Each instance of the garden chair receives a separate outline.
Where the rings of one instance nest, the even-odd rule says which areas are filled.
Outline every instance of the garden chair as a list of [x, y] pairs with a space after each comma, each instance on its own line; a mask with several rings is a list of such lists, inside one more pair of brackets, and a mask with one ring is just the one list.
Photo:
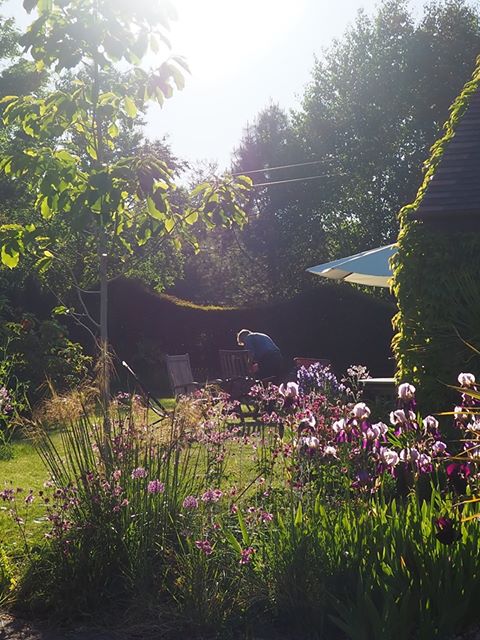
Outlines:
[[170, 414], [157, 397], [149, 391], [126, 361], [122, 361], [122, 365], [134, 380], [138, 389], [145, 400], [146, 407], [154, 412], [160, 418], [157, 422], [163, 419]]
[[239, 377], [250, 377], [250, 372], [251, 358], [248, 350], [242, 350], [237, 349], [233, 350], [220, 350], [219, 352], [221, 373], [222, 379], [227, 379]]
[[248, 394], [253, 384], [258, 382], [251, 374], [250, 370], [251, 364], [251, 357], [249, 351], [236, 349], [237, 350], [220, 350], [219, 353], [221, 373], [223, 379], [222, 388], [228, 393], [232, 399], [239, 402], [238, 408], [235, 412], [235, 416], [240, 422], [244, 431], [248, 431], [254, 428], [258, 425], [258, 408]]
[[206, 386], [207, 384], [216, 385], [221, 385], [222, 380], [218, 379], [202, 382], [195, 381], [193, 375], [191, 367], [189, 353], [181, 355], [166, 355], [165, 360], [169, 379], [172, 390], [175, 397], [181, 394], [187, 395], [192, 392]]
[[188, 394], [200, 388], [202, 385], [194, 380], [190, 362], [189, 354], [184, 354], [182, 355], [166, 355], [165, 359], [169, 381], [174, 395], [176, 397], [180, 394]]

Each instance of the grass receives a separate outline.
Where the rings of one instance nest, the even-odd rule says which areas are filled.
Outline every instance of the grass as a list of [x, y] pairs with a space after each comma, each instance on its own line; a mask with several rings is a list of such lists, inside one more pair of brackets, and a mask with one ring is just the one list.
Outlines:
[[[32, 440], [26, 437], [16, 440], [12, 443], [14, 454], [12, 460], [0, 460], [0, 491], [6, 488], [22, 488], [23, 492], [18, 502], [21, 507], [20, 517], [28, 519], [26, 530], [28, 543], [34, 543], [41, 540], [46, 529], [45, 508], [37, 497], [28, 508], [24, 507], [24, 498], [31, 488], [36, 494], [43, 489], [44, 484], [49, 478], [48, 474]], [[24, 545], [20, 529], [11, 517], [10, 512], [11, 505], [7, 502], [0, 501], [0, 543], [6, 550], [8, 554], [14, 556], [23, 552]], [[61, 430], [51, 433], [52, 441], [58, 450], [62, 451], [62, 439]], [[169, 411], [173, 410], [175, 403], [175, 398], [166, 398], [161, 400], [163, 406]], [[152, 422], [159, 417], [150, 411], [149, 418]]]
[[[21, 487], [24, 491], [23, 495], [27, 495], [30, 488], [36, 492], [41, 491], [44, 483], [48, 478], [48, 473], [43, 464], [32, 441], [26, 438], [13, 442], [14, 455], [13, 459], [6, 461], [0, 461], [0, 489]], [[14, 554], [20, 551], [23, 544], [18, 525], [13, 521], [9, 512], [10, 508], [9, 503], [1, 501], [0, 506], [0, 541], [9, 553]], [[45, 525], [43, 505], [36, 501], [28, 507], [27, 513], [29, 521], [33, 521], [37, 526], [28, 526], [28, 542], [34, 542], [42, 537]], [[61, 433], [53, 433], [52, 438], [56, 446], [61, 446]], [[18, 502], [24, 506], [23, 498]], [[22, 512], [22, 517], [26, 515]]]
[[[33, 441], [26, 437], [13, 442], [14, 458], [7, 461], [0, 461], [0, 489], [21, 487], [24, 491], [17, 496], [18, 514], [25, 522], [25, 537], [29, 547], [41, 543], [48, 528], [45, 507], [37, 492], [44, 490], [44, 483], [49, 479], [49, 475], [41, 459]], [[247, 487], [247, 494], [254, 493], [258, 485], [255, 481], [259, 474], [253, 461], [253, 449], [249, 451], [242, 443], [230, 442], [227, 447], [222, 489], [229, 490], [233, 487]], [[11, 513], [11, 503], [0, 501], [0, 544], [11, 558], [23, 556], [25, 549], [25, 542], [21, 528], [13, 519]], [[62, 429], [51, 432], [52, 442], [60, 453], [63, 449]], [[175, 398], [160, 399], [162, 404], [169, 412], [175, 408]], [[198, 477], [204, 476], [206, 468], [206, 460], [201, 454], [197, 473]], [[36, 497], [31, 505], [25, 506], [25, 498], [30, 490], [34, 491]], [[152, 424], [158, 421], [158, 415], [149, 410], [147, 421]], [[216, 478], [211, 478], [212, 489], [217, 485]]]

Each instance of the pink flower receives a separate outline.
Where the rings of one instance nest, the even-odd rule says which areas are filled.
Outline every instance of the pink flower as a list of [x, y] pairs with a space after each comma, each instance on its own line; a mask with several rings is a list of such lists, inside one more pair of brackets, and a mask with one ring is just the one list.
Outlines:
[[423, 424], [425, 431], [432, 433], [437, 433], [439, 424], [438, 420], [433, 416], [429, 415], [423, 419]]
[[397, 426], [407, 425], [415, 420], [415, 415], [413, 411], [406, 412], [401, 409], [390, 412], [390, 421], [392, 425]]
[[323, 453], [324, 456], [331, 456], [336, 458], [337, 456], [337, 448], [331, 445], [326, 445], [328, 446], [325, 446]]
[[245, 549], [242, 549], [241, 554], [240, 565], [245, 565], [250, 563], [255, 552], [255, 548], [249, 547]]
[[300, 446], [304, 446], [310, 449], [314, 449], [319, 447], [320, 442], [318, 438], [314, 436], [305, 436], [307, 437], [302, 437], [299, 442]]
[[157, 479], [155, 479], [148, 482], [147, 489], [148, 493], [152, 494], [156, 494], [163, 493], [165, 490], [165, 484]]
[[223, 492], [219, 489], [208, 489], [202, 496], [201, 498], [203, 502], [218, 502], [221, 498], [223, 496]]
[[445, 453], [447, 449], [447, 445], [443, 442], [441, 441], [437, 441], [433, 444], [432, 448], [432, 452], [436, 457]]
[[146, 478], [148, 474], [147, 470], [142, 467], [138, 467], [132, 471], [131, 476], [132, 479], [137, 479]]
[[194, 509], [198, 508], [198, 499], [194, 496], [191, 495], [186, 497], [185, 498], [183, 502], [183, 508], [188, 509]]
[[408, 447], [401, 450], [399, 456], [401, 461], [404, 462], [415, 462], [418, 460], [419, 456], [419, 452], [415, 447], [411, 447], [411, 448]]
[[195, 544], [198, 549], [204, 552], [207, 556], [212, 554], [213, 553], [213, 549], [209, 541], [205, 539], [206, 540], [201, 540], [195, 541]]

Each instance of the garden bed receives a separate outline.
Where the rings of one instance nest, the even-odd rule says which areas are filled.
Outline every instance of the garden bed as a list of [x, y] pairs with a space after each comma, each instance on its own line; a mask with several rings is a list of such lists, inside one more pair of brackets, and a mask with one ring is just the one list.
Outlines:
[[[228, 397], [203, 391], [179, 401], [170, 416], [153, 426], [138, 406], [121, 410], [106, 430], [97, 416], [83, 418], [53, 437], [47, 433], [36, 444], [50, 477], [49, 486], [38, 491], [3, 490], [3, 505], [13, 515], [25, 553], [7, 551], [3, 585], [4, 597], [26, 612], [51, 616], [75, 627], [75, 621], [103, 620], [120, 609], [124, 615], [121, 632], [138, 633], [131, 620], [148, 620], [163, 638], [276, 637], [277, 629], [288, 638], [316, 638], [364, 640], [414, 640], [450, 638], [478, 623], [477, 604], [480, 594], [480, 571], [475, 560], [480, 552], [477, 516], [477, 433], [480, 396], [473, 375], [460, 375], [462, 396], [452, 416], [421, 418], [415, 403], [415, 388], [401, 384], [396, 405], [382, 423], [381, 407], [367, 406], [358, 396], [358, 370], [351, 369], [349, 380], [338, 381], [329, 370], [316, 366], [299, 372], [298, 383], [251, 389], [262, 423], [253, 434], [231, 420], [237, 408]], [[27, 521], [48, 537], [25, 535]], [[44, 517], [30, 517], [34, 509], [43, 511]], [[10, 566], [20, 560], [17, 571]]]

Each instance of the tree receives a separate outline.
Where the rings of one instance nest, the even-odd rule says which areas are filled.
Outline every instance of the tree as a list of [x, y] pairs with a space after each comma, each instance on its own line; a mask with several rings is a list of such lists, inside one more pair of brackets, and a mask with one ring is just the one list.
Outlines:
[[[398, 232], [397, 213], [401, 206], [412, 200], [421, 179], [422, 164], [448, 113], [448, 107], [470, 74], [480, 47], [479, 9], [462, 0], [444, 0], [428, 4], [419, 20], [414, 19], [405, 0], [384, 0], [372, 17], [360, 12], [354, 24], [317, 59], [300, 110], [287, 113], [276, 106], [266, 108], [246, 132], [235, 155], [234, 170], [251, 175], [257, 184], [272, 181], [281, 183], [255, 189], [250, 224], [237, 237], [251, 259], [251, 267], [242, 260], [235, 269], [234, 259], [226, 275], [232, 284], [245, 278], [245, 268], [254, 284], [243, 300], [256, 298], [261, 285], [265, 296], [289, 297], [307, 284], [304, 273], [305, 267], [394, 241]], [[267, 168], [309, 162], [316, 163], [273, 171]], [[286, 182], [304, 176], [322, 176], [311, 180]], [[237, 254], [231, 242], [232, 259]]]
[[[44, 235], [44, 229], [34, 223], [4, 225], [1, 229], [1, 260], [11, 268], [17, 266], [21, 254], [31, 251], [39, 255], [36, 265], [41, 272], [63, 258], [56, 250], [57, 238], [66, 231], [83, 240], [83, 260], [98, 274], [100, 306], [99, 321], [92, 317], [84, 300], [82, 288], [75, 282], [80, 304], [77, 320], [88, 322], [99, 337], [103, 408], [107, 417], [109, 400], [108, 331], [108, 281], [122, 269], [128, 270], [136, 249], [155, 239], [173, 238], [177, 245], [186, 242], [198, 249], [194, 230], [197, 223], [205, 226], [244, 224], [245, 216], [242, 206], [249, 184], [248, 179], [227, 177], [212, 184], [199, 184], [188, 206], [178, 205], [171, 166], [151, 153], [121, 157], [116, 153], [120, 129], [125, 122], [135, 123], [148, 101], [155, 100], [161, 103], [172, 95], [174, 86], [181, 90], [184, 82], [185, 61], [177, 56], [168, 57], [155, 71], [146, 71], [139, 65], [148, 51], [155, 53], [168, 44], [167, 31], [174, 12], [168, 2], [113, 0], [23, 0], [26, 10], [37, 9], [38, 14], [23, 38], [23, 44], [34, 60], [38, 70], [48, 69], [60, 79], [66, 74], [75, 73], [74, 91], [67, 91], [60, 86], [44, 95], [34, 92], [26, 96], [5, 97], [4, 123], [21, 131], [31, 140], [31, 146], [6, 156], [0, 164], [1, 173], [23, 184], [30, 193], [35, 193], [35, 209], [44, 219], [58, 222], [56, 234]], [[127, 67], [113, 87], [110, 81], [118, 63]]]

